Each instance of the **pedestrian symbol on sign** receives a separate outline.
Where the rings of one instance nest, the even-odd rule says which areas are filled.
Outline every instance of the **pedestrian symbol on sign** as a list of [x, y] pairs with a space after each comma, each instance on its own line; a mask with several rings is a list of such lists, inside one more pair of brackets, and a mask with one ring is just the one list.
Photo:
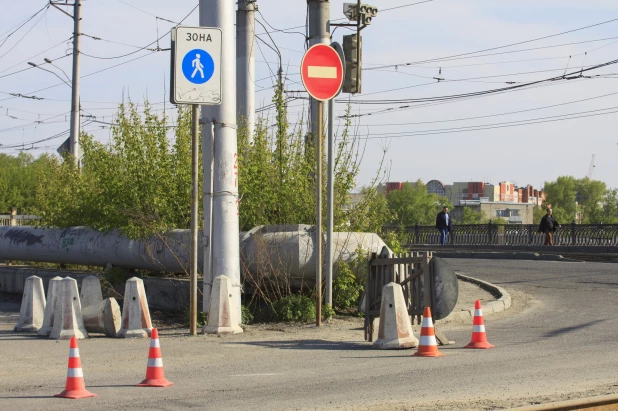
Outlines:
[[195, 77], [195, 76], [199, 70], [202, 80], [204, 77], [203, 66], [200, 61], [200, 54], [196, 54], [196, 58], [193, 60], [192, 65], [195, 68], [191, 76], [191, 78]]
[[182, 70], [186, 79], [195, 84], [202, 84], [210, 80], [214, 73], [214, 62], [212, 56], [206, 51], [199, 49], [193, 49], [186, 54], [182, 62]]

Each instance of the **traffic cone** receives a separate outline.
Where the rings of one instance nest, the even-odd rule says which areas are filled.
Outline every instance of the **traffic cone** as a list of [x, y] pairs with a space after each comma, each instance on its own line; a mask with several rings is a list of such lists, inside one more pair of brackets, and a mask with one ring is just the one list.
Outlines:
[[77, 399], [91, 397], [95, 397], [96, 395], [86, 390], [83, 375], [76, 337], [71, 337], [70, 342], [70, 351], [68, 363], [68, 370], [65, 390], [61, 394], [54, 395], [55, 397]]
[[165, 380], [163, 366], [157, 328], [153, 328], [151, 334], [151, 340], [147, 366], [146, 379], [136, 386], [147, 387], [166, 387], [174, 384], [166, 379]]
[[438, 351], [437, 343], [434, 330], [430, 307], [425, 306], [424, 311], [421, 332], [420, 344], [419, 345], [417, 351], [413, 356], [428, 357], [437, 357], [445, 355]]
[[487, 349], [495, 347], [487, 341], [483, 317], [480, 300], [475, 300], [475, 311], [473, 321], [473, 330], [471, 342], [464, 348]]

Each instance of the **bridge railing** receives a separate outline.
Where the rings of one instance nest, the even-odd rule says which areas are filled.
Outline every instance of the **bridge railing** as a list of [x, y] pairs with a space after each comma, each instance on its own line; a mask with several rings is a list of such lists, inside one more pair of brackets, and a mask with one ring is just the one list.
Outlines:
[[40, 216], [28, 215], [20, 215], [16, 213], [16, 208], [12, 208], [9, 214], [0, 214], [0, 226], [19, 226], [32, 225], [33, 220], [40, 220]]
[[[453, 224], [453, 228], [448, 238], [448, 243], [455, 245], [544, 245], [544, 234], [538, 232], [538, 225], [508, 224], [504, 225], [490, 224], [466, 225]], [[584, 246], [618, 246], [618, 224], [572, 224], [564, 224], [557, 228], [553, 239], [555, 245]], [[383, 226], [383, 232], [398, 232], [403, 235], [403, 240], [407, 245], [440, 244], [440, 236], [438, 231], [434, 226]]]

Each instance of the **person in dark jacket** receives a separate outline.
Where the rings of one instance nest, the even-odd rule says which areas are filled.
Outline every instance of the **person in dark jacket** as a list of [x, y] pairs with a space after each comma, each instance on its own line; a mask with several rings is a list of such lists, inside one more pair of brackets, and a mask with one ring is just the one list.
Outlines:
[[553, 246], [553, 235], [556, 230], [560, 225], [557, 220], [553, 217], [551, 208], [547, 208], [547, 213], [541, 220], [538, 231], [540, 233], [545, 233], [545, 240], [544, 245]]
[[452, 221], [451, 217], [448, 213], [448, 207], [444, 207], [442, 211], [437, 215], [436, 222], [436, 227], [440, 233], [440, 241], [441, 245], [445, 245], [447, 241], [447, 237], [452, 228]]

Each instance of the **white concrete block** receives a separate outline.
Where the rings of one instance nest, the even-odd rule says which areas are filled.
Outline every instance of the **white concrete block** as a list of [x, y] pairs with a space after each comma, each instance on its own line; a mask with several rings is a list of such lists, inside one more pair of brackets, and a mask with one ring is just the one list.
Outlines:
[[43, 323], [37, 334], [40, 336], [48, 337], [51, 332], [53, 327], [54, 315], [57, 309], [60, 283], [63, 277], [57, 276], [49, 279], [46, 303]]
[[88, 338], [88, 334], [85, 328], [83, 321], [80, 301], [78, 291], [77, 281], [69, 276], [59, 281], [57, 306], [54, 315], [53, 327], [49, 337], [51, 339], [69, 339], [73, 336], [78, 339]]
[[42, 327], [46, 302], [42, 279], [37, 276], [31, 276], [26, 279], [21, 303], [20, 314], [18, 322], [13, 331], [22, 332], [36, 332]]
[[93, 306], [98, 306], [103, 300], [102, 292], [99, 278], [95, 276], [88, 276], [82, 280], [81, 290], [80, 297], [82, 308]]
[[121, 328], [117, 335], [120, 338], [145, 338], [151, 336], [152, 324], [143, 280], [136, 277], [133, 277], [126, 282], [122, 314]]
[[230, 278], [226, 276], [219, 276], [214, 279], [211, 294], [207, 325], [203, 329], [203, 333], [212, 334], [235, 334], [242, 333], [243, 329], [239, 326], [240, 320], [237, 316], [236, 312], [233, 308], [233, 301], [232, 286]]
[[109, 337], [116, 337], [121, 325], [121, 310], [115, 298], [109, 298], [100, 302], [98, 305], [94, 306], [84, 307], [82, 311], [85, 328], [90, 333], [102, 333]]
[[378, 336], [378, 339], [374, 342], [373, 346], [380, 349], [401, 349], [417, 347], [420, 342], [413, 334], [410, 318], [407, 311], [402, 289], [400, 285], [392, 282], [383, 287]]

